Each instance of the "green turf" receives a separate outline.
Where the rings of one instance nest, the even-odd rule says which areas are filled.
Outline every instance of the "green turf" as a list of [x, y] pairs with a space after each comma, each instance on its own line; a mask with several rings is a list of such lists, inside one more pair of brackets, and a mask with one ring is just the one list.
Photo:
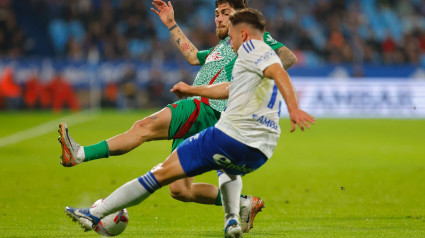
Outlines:
[[[266, 200], [266, 209], [256, 217], [254, 229], [243, 237], [425, 237], [425, 120], [343, 120], [319, 119], [312, 130], [302, 133], [298, 131], [290, 135], [288, 120], [281, 120], [283, 135], [272, 159], [257, 171], [244, 177], [243, 193], [259, 195]], [[52, 126], [47, 134], [0, 148], [0, 237], [99, 237], [93, 232], [85, 233], [63, 213], [64, 206], [88, 206], [99, 198], [104, 197], [125, 182], [141, 175], [168, 156], [170, 141], [150, 142], [126, 155], [87, 163], [71, 168], [64, 168], [59, 163], [60, 148], [57, 140], [56, 126]], [[139, 206], [129, 208], [130, 222], [122, 237], [222, 237], [223, 213], [221, 207], [182, 203], [169, 198], [168, 188], [163, 188]], [[82, 115], [77, 117], [87, 117], [88, 121], [70, 126], [71, 135], [83, 145], [95, 143], [126, 130], [137, 120], [147, 115], [147, 112], [118, 112], [114, 111], [93, 115]], [[8, 136], [67, 115], [45, 113], [28, 112], [24, 113], [0, 113], [0, 141]], [[195, 180], [217, 184], [215, 173], [211, 171]]]

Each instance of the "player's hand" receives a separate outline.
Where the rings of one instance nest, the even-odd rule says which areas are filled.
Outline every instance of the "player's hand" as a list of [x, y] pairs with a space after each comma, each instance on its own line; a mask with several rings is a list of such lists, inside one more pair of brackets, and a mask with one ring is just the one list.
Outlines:
[[170, 1], [168, 1], [168, 6], [164, 1], [160, 0], [153, 0], [153, 2], [152, 3], [155, 8], [151, 8], [152, 11], [157, 14], [166, 27], [170, 28], [171, 27], [176, 24], [174, 17], [174, 12], [173, 7]]
[[304, 130], [304, 126], [308, 128], [310, 128], [310, 123], [312, 126], [315, 122], [315, 118], [310, 115], [307, 113], [299, 109], [295, 109], [297, 110], [290, 112], [291, 128], [290, 132], [292, 133], [296, 129], [296, 125], [298, 125], [303, 132]]
[[190, 93], [191, 86], [183, 82], [178, 82], [180, 83], [175, 84], [171, 90], [169, 91], [173, 93], [174, 93], [180, 98], [182, 98], [186, 96], [193, 96]]

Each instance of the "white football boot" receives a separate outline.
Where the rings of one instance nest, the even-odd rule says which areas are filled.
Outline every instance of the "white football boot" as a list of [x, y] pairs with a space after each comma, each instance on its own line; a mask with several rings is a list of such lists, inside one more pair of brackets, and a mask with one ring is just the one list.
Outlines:
[[78, 222], [84, 230], [85, 232], [96, 228], [99, 222], [100, 222], [100, 218], [94, 216], [90, 214], [89, 209], [78, 209], [80, 208], [65, 207], [65, 212], [68, 216], [72, 218], [72, 220]]
[[243, 233], [240, 225], [238, 221], [234, 219], [230, 219], [227, 223], [227, 224], [224, 230], [225, 234], [225, 238], [242, 238]]
[[264, 207], [265, 207], [264, 202], [261, 198], [254, 196], [242, 196], [240, 200], [240, 211], [241, 227], [243, 232], [246, 233], [250, 231], [253, 227], [253, 225], [254, 219], [258, 212], [261, 212]]
[[62, 148], [61, 163], [64, 167], [71, 167], [83, 162], [84, 159], [81, 159], [77, 158], [77, 153], [79, 149], [81, 146], [73, 140], [73, 138], [69, 135], [67, 126], [64, 122], [59, 125], [59, 129], [58, 131], [60, 135], [58, 139], [60, 143]]

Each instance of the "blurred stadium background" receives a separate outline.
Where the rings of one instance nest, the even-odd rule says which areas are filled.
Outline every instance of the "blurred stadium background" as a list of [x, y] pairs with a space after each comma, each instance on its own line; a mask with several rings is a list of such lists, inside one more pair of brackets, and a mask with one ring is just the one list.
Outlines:
[[[156, 15], [150, 11], [151, 0], [0, 0], [0, 110], [43, 109], [59, 111], [67, 107], [76, 111], [88, 108], [114, 108], [123, 109], [158, 108], [178, 99], [168, 91], [178, 81], [192, 82], [198, 69], [188, 64], [170, 39], [169, 32]], [[425, 0], [303, 0], [299, 1], [281, 0], [250, 1], [250, 6], [261, 10], [267, 18], [267, 29], [275, 39], [283, 43], [297, 55], [298, 63], [288, 71], [296, 84], [302, 107], [311, 111], [315, 116], [338, 117], [425, 117], [424, 101], [425, 85]], [[200, 49], [206, 49], [216, 44], [213, 0], [174, 0], [175, 15], [178, 23], [192, 42]]]

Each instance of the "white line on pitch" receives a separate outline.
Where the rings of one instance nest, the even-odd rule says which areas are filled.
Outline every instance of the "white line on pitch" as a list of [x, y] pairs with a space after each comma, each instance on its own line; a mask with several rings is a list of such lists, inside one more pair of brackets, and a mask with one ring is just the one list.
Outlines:
[[11, 135], [0, 138], [0, 148], [9, 145], [17, 143], [43, 135], [51, 132], [58, 129], [59, 122], [65, 122], [69, 125], [74, 125], [79, 124], [95, 119], [99, 115], [99, 111], [84, 111], [82, 112], [57, 119], [47, 122], [32, 128], [17, 132]]

